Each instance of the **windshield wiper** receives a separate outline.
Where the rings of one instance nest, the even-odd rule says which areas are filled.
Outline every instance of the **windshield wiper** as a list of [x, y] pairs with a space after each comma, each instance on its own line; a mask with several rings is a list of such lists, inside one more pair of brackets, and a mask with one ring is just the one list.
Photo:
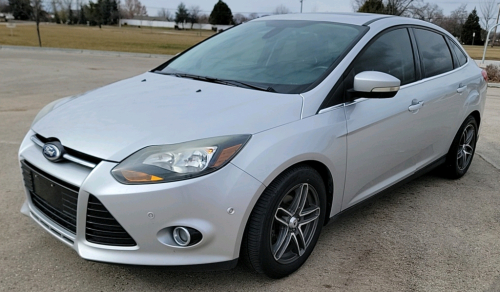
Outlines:
[[262, 91], [271, 92], [277, 92], [271, 87], [263, 87], [244, 82], [240, 81], [224, 79], [221, 79], [209, 77], [190, 74], [184, 73], [170, 73], [156, 72], [158, 73], [166, 75], [171, 75], [182, 78], [189, 78], [194, 80], [198, 80], [208, 82], [227, 85], [231, 85], [240, 87], [244, 87]]

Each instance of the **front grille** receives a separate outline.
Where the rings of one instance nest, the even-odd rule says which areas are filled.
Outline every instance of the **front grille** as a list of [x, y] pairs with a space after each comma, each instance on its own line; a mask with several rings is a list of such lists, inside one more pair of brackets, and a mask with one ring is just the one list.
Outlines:
[[78, 187], [66, 183], [46, 173], [35, 167], [26, 161], [21, 161], [24, 183], [29, 192], [31, 200], [36, 208], [45, 215], [59, 225], [74, 234], [76, 234], [76, 222], [78, 195]]
[[86, 240], [93, 243], [105, 245], [120, 246], [135, 246], [136, 242], [131, 237], [109, 212], [101, 202], [94, 196], [90, 194], [89, 198], [87, 210], [86, 233]]
[[[100, 163], [102, 159], [77, 151], [71, 148], [65, 147], [64, 148], [65, 152], [70, 155], [79, 159], [92, 163], [96, 165]], [[38, 134], [36, 134], [36, 136], [40, 141], [44, 143], [56, 141], [60, 141], [58, 139], [52, 138], [46, 138]]]

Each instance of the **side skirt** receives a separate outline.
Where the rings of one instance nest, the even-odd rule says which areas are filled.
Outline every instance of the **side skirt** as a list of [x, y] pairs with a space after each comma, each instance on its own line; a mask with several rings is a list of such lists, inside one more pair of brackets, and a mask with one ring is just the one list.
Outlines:
[[409, 182], [416, 179], [429, 172], [446, 163], [446, 154], [440, 158], [419, 170], [412, 175], [379, 192], [360, 202], [348, 208], [341, 211], [333, 216], [329, 218], [328, 222], [325, 225], [330, 223], [338, 219], [343, 216], [352, 212], [370, 203], [387, 194], [392, 192], [396, 189]]

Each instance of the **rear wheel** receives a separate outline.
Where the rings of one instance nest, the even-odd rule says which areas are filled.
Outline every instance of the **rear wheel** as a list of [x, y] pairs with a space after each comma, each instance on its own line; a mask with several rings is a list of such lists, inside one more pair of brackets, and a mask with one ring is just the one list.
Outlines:
[[324, 183], [317, 171], [307, 166], [300, 166], [289, 170], [281, 175], [266, 189], [254, 208], [250, 217], [243, 241], [243, 257], [251, 268], [272, 278], [281, 278], [294, 272], [307, 260], [317, 241], [323, 224], [326, 210], [326, 195]]
[[453, 179], [457, 179], [463, 176], [467, 171], [471, 164], [475, 151], [477, 139], [477, 123], [474, 117], [470, 116], [463, 123], [455, 137], [448, 153], [446, 163], [443, 169], [446, 176]]

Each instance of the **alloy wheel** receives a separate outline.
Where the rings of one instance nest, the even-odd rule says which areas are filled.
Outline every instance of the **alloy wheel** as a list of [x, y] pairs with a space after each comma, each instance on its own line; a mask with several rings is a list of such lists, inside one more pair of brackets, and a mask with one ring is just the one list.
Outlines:
[[470, 123], [463, 131], [459, 142], [457, 156], [457, 165], [460, 170], [464, 170], [470, 163], [472, 159], [474, 153], [475, 141], [475, 127]]
[[320, 216], [320, 204], [318, 194], [312, 185], [304, 183], [295, 186], [283, 197], [275, 213], [271, 229], [270, 243], [273, 256], [276, 261], [283, 264], [288, 264], [293, 262], [302, 256], [313, 239], [318, 223]]

